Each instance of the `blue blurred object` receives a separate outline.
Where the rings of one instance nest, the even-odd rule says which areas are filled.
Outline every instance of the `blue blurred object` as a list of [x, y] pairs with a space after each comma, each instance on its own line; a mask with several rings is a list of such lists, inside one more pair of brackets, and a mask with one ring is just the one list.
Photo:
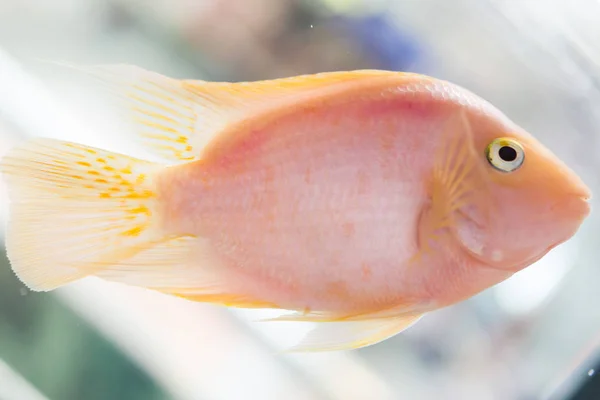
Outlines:
[[402, 29], [385, 14], [366, 14], [359, 17], [337, 16], [336, 21], [350, 38], [354, 39], [373, 60], [369, 60], [371, 65], [375, 64], [379, 69], [417, 72], [424, 73], [427, 68], [425, 47], [410, 33]]

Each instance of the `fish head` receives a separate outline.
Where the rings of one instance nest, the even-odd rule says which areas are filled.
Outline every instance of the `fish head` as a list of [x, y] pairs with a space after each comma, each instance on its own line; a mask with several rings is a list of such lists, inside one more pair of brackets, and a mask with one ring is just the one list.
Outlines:
[[481, 183], [472, 197], [472, 201], [468, 202], [456, 212], [456, 236], [465, 249], [472, 255], [488, 266], [499, 269], [516, 272], [528, 266], [542, 257], [555, 247], [571, 238], [577, 231], [590, 212], [591, 191], [578, 175], [537, 139], [499, 113], [485, 113], [469, 117], [473, 154]]

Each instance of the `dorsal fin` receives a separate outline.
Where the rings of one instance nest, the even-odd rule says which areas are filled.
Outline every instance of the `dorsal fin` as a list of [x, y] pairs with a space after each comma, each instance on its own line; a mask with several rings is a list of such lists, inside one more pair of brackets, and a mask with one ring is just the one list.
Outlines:
[[363, 70], [347, 72], [332, 72], [262, 81], [232, 83], [174, 79], [130, 65], [109, 65], [105, 66], [85, 67], [69, 66], [98, 78], [109, 86], [109, 90], [117, 94], [123, 103], [126, 118], [134, 123], [134, 128], [145, 149], [167, 161], [173, 163], [197, 160], [205, 144], [227, 126], [292, 97], [308, 93], [328, 86], [337, 85], [359, 80], [388, 76], [397, 72], [370, 70]]

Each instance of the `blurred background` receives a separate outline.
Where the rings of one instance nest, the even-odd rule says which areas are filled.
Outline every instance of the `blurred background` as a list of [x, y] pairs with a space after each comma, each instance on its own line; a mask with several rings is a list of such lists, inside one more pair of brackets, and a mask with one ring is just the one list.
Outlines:
[[[474, 399], [479, 400], [600, 399], [596, 378], [600, 332], [600, 300], [597, 235], [600, 219], [594, 213], [576, 237], [527, 270], [464, 303], [433, 313], [404, 333], [375, 346], [352, 352], [302, 355], [277, 355], [280, 344], [302, 335], [295, 327], [255, 323], [266, 313], [226, 310], [89, 278], [49, 294], [31, 293], [14, 277], [2, 252], [0, 263], [0, 400], [174, 399], [179, 400], [319, 400]], [[489, 100], [540, 139], [583, 176], [594, 191], [600, 190], [597, 171], [600, 164], [600, 3], [596, 0], [561, 1], [459, 0], [0, 0], [0, 153], [29, 136], [49, 136], [124, 152], [126, 134], [95, 94], [66, 73], [39, 60], [60, 60], [80, 64], [130, 63], [178, 78], [233, 81], [265, 79], [325, 71], [375, 68], [424, 73], [459, 83]], [[1, 198], [0, 217], [6, 218], [6, 198]]]

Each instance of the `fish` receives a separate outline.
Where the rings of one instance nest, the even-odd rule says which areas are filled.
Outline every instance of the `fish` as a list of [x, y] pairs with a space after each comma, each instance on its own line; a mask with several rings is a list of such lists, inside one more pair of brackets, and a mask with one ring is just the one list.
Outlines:
[[7, 254], [15, 275], [32, 291], [48, 292], [90, 276], [149, 289], [188, 300], [235, 308], [279, 310], [284, 314], [264, 321], [292, 321], [314, 327], [288, 352], [340, 351], [367, 347], [399, 334], [429, 313], [462, 302], [521, 271], [576, 234], [590, 212], [591, 191], [581, 178], [551, 151], [492, 104], [457, 84], [421, 74], [380, 70], [328, 72], [252, 82], [218, 82], [173, 78], [132, 65], [121, 64], [79, 67], [107, 88], [128, 124], [130, 137], [154, 159], [141, 158], [69, 141], [36, 137], [14, 147], [0, 160], [0, 168], [10, 200], [6, 237]]

